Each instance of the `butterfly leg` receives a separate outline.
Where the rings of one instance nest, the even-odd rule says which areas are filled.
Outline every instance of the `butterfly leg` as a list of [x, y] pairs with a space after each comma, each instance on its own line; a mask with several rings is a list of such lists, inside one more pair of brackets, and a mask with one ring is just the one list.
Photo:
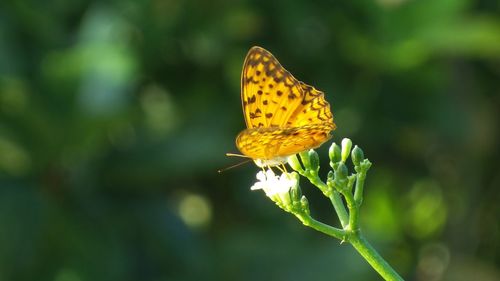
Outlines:
[[283, 173], [288, 173], [285, 165], [283, 163], [277, 166], [274, 166]]
[[284, 172], [284, 173], [288, 173], [286, 166], [283, 162], [281, 165]]

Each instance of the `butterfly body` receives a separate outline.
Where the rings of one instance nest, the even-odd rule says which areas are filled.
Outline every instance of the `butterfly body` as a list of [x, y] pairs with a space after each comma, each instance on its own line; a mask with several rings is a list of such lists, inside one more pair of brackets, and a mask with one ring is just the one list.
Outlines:
[[247, 129], [242, 131], [236, 138], [236, 144], [238, 148], [244, 155], [253, 159], [258, 166], [275, 166], [286, 162], [287, 157], [312, 148], [316, 148], [329, 139], [335, 126], [329, 103], [325, 100], [323, 92], [296, 79], [285, 69], [281, 65], [271, 53], [260, 47], [252, 47], [248, 53], [244, 63], [241, 81], [241, 97], [244, 115]]

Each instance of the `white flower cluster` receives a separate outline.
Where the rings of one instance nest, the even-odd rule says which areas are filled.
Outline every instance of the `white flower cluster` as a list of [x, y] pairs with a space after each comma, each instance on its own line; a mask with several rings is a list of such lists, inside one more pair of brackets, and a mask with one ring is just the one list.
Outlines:
[[251, 190], [257, 190], [261, 189], [265, 192], [266, 196], [273, 200], [275, 202], [280, 205], [286, 206], [291, 203], [290, 190], [292, 187], [298, 184], [297, 180], [292, 174], [288, 173], [284, 173], [280, 176], [275, 175], [271, 169], [266, 170], [258, 172], [256, 176], [258, 180], [251, 188]]

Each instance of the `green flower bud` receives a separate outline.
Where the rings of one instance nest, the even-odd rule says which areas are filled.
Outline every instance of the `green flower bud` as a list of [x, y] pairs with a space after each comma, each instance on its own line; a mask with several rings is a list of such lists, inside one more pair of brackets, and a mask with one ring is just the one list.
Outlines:
[[303, 195], [300, 201], [301, 203], [302, 210], [308, 215], [310, 214], [309, 204], [307, 198]]
[[289, 192], [277, 194], [277, 197], [275, 201], [276, 203], [281, 204], [282, 208], [283, 208], [286, 210], [290, 210], [292, 206], [292, 202], [291, 193], [289, 190]]
[[335, 170], [335, 174], [333, 182], [330, 184], [338, 191], [342, 193], [346, 191], [348, 187], [348, 170], [344, 162], [340, 162], [338, 165], [337, 169]]
[[310, 164], [310, 169], [316, 171], [320, 170], [319, 169], [319, 157], [316, 151], [312, 149], [311, 148], [308, 153]]
[[364, 158], [364, 154], [361, 148], [359, 148], [356, 144], [355, 146], [351, 153], [351, 157], [352, 161], [355, 166], [359, 166], [361, 162]]
[[305, 169], [309, 169], [310, 166], [309, 153], [308, 151], [304, 151], [299, 153], [302, 163]]
[[298, 202], [301, 200], [302, 194], [301, 189], [298, 183], [299, 181], [299, 175], [295, 172], [291, 175], [297, 180], [297, 184], [291, 187], [290, 189], [290, 193], [291, 199], [293, 203]]
[[340, 149], [342, 150], [341, 154], [341, 158], [343, 162], [345, 162], [349, 155], [351, 150], [352, 145], [352, 141], [350, 139], [346, 138], [344, 138], [341, 143], [342, 148]]
[[327, 180], [333, 180], [334, 178], [334, 172], [330, 170], [327, 175]]
[[371, 166], [372, 164], [368, 159], [364, 159], [361, 164], [362, 168], [365, 172], [368, 171], [368, 170]]
[[293, 155], [289, 157], [288, 158], [288, 163], [292, 168], [292, 169], [296, 171], [303, 172], [303, 168], [297, 156], [298, 155]]
[[332, 144], [329, 149], [329, 153], [330, 161], [334, 163], [339, 162], [341, 159], [341, 151], [340, 147], [335, 143], [332, 143]]
[[343, 163], [339, 163], [339, 165], [336, 171], [335, 172], [335, 179], [341, 180], [345, 180], [346, 179], [348, 175], [348, 171], [347, 166]]

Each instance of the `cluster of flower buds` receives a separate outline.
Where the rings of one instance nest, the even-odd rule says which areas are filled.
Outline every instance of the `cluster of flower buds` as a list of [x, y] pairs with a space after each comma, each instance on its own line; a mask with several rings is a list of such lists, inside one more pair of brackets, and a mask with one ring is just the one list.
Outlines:
[[[288, 157], [288, 163], [296, 172], [289, 173], [284, 171], [279, 177], [270, 168], [265, 171], [260, 171], [257, 175], [258, 181], [252, 186], [252, 190], [262, 189], [268, 197], [280, 207], [288, 212], [296, 214], [309, 214], [309, 208], [307, 198], [303, 196], [299, 184], [299, 174], [307, 178], [311, 183], [319, 188], [325, 196], [330, 197], [335, 191], [357, 200], [351, 200], [361, 202], [362, 187], [356, 191], [354, 198], [346, 194], [352, 192], [355, 181], [363, 181], [367, 171], [371, 165], [368, 159], [365, 159], [363, 151], [356, 145], [353, 149], [351, 139], [344, 138], [340, 146], [334, 143], [330, 146], [329, 151], [330, 166], [332, 169], [328, 174], [326, 183], [321, 180], [318, 174], [320, 167], [320, 162], [318, 154], [312, 149], [299, 153], [300, 159], [295, 155]], [[356, 173], [350, 176], [346, 163], [350, 154]]]

